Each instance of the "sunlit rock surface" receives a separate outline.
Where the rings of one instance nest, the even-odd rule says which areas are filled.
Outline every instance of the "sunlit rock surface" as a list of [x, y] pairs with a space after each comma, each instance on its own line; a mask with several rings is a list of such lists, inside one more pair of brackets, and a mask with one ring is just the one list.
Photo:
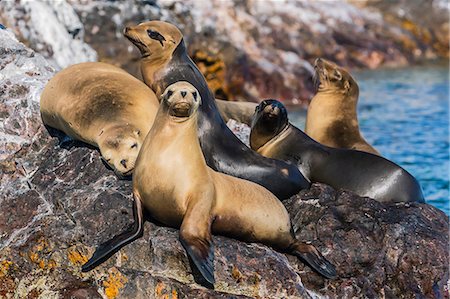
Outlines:
[[347, 67], [374, 68], [386, 65], [397, 66], [440, 57], [448, 57], [449, 43], [449, 13], [448, 2], [440, 0], [386, 1], [261, 1], [257, 0], [237, 1], [157, 0], [143, 1], [133, 0], [125, 1], [78, 0], [44, 1], [21, 0], [17, 1], [3, 1], [0, 5], [0, 18], [5, 25], [13, 28], [30, 46], [61, 67], [78, 62], [95, 60], [97, 50], [99, 60], [122, 66], [139, 78], [139, 52], [121, 34], [125, 26], [156, 19], [172, 22], [178, 26], [185, 35], [190, 54], [205, 76], [216, 97], [234, 100], [260, 101], [265, 98], [276, 98], [290, 104], [306, 104], [313, 91], [311, 76], [313, 69], [311, 65], [316, 57], [324, 57]]
[[97, 60], [97, 52], [84, 42], [84, 27], [75, 11], [66, 1], [42, 0], [37, 1], [31, 0], [19, 0], [17, 1], [2, 1], [0, 4], [0, 21], [5, 26], [12, 29], [19, 38], [32, 48], [47, 58], [54, 67], [61, 68], [77, 63]]
[[31, 298], [302, 298], [396, 297], [439, 298], [445, 297], [445, 285], [448, 279], [448, 218], [440, 210], [425, 204], [416, 204], [389, 206], [342, 191], [337, 192], [327, 186], [318, 184], [285, 202], [298, 237], [305, 241], [311, 241], [337, 268], [339, 279], [332, 281], [323, 279], [294, 257], [280, 253], [260, 244], [248, 244], [218, 236], [214, 236], [216, 284], [212, 290], [202, 287], [197, 273], [193, 273], [185, 252], [178, 240], [178, 231], [146, 222], [144, 236], [123, 249], [98, 268], [88, 273], [80, 273], [80, 267], [91, 255], [96, 245], [108, 239], [131, 224], [131, 181], [119, 181], [103, 164], [97, 150], [75, 143], [70, 148], [58, 146], [58, 138], [50, 137], [39, 116], [38, 101], [40, 92], [54, 71], [42, 57], [18, 42], [9, 32], [0, 29], [0, 122], [1, 175], [0, 198], [0, 297]]

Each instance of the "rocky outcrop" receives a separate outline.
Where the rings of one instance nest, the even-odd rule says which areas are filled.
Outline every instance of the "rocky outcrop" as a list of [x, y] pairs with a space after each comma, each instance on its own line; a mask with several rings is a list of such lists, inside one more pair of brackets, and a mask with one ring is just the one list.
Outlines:
[[[395, 15], [389, 19], [387, 9], [378, 8], [373, 1], [358, 7], [345, 1], [324, 2], [316, 1], [288, 1], [284, 2], [251, 0], [245, 1], [174, 1], [170, 0], [113, 2], [70, 0], [86, 28], [86, 41], [98, 51], [100, 60], [119, 64], [139, 77], [138, 61], [139, 54], [122, 35], [122, 30], [127, 25], [155, 19], [171, 22], [179, 26], [186, 38], [190, 54], [201, 69], [216, 97], [237, 100], [259, 101], [264, 98], [277, 98], [289, 104], [306, 103], [313, 90], [311, 77], [313, 69], [311, 63], [318, 57], [323, 57], [349, 67], [374, 68], [384, 65], [404, 65], [424, 59], [448, 56], [448, 8], [433, 4], [439, 1], [404, 1], [400, 4], [384, 4], [384, 6], [420, 11], [430, 19], [440, 15], [441, 29], [432, 31], [432, 38], [420, 37], [416, 27], [425, 33], [432, 25], [417, 18], [408, 18], [409, 27]], [[415, 2], [428, 2], [422, 5]], [[385, 2], [379, 1], [381, 7]], [[443, 37], [438, 39], [433, 36]]]
[[248, 244], [220, 236], [214, 236], [216, 284], [213, 289], [203, 287], [199, 276], [192, 268], [184, 251], [178, 240], [178, 231], [146, 222], [144, 236], [126, 247], [99, 267], [88, 273], [80, 273], [80, 267], [92, 253], [96, 245], [131, 225], [131, 181], [118, 180], [102, 163], [98, 151], [77, 142], [68, 147], [60, 147], [57, 138], [51, 137], [41, 122], [38, 107], [39, 93], [54, 71], [42, 57], [18, 42], [9, 32], [0, 29], [0, 147], [1, 151], [0, 172], [0, 297], [31, 298], [315, 298], [323, 296], [339, 298], [360, 297], [392, 297], [441, 298], [446, 296], [445, 285], [448, 279], [448, 217], [434, 207], [424, 204], [395, 205], [389, 206], [342, 191], [337, 192], [327, 186], [316, 184], [285, 202], [298, 237], [317, 246], [337, 267], [339, 278], [333, 281], [323, 279], [294, 257], [280, 253], [260, 244]]
[[3, 1], [0, 6], [0, 23], [13, 30], [16, 35], [29, 46], [44, 56], [55, 68], [64, 68], [70, 65], [77, 63], [97, 60], [97, 52], [84, 42], [84, 27], [74, 10], [66, 1], [40, 0], [38, 1], [20, 0], [18, 1]]
[[204, 1], [190, 0], [184, 1], [162, 0], [142, 1], [138, 0], [122, 1], [83, 0], [39, 1], [21, 0], [17, 1], [7, 1], [0, 6], [0, 19], [33, 48], [60, 67], [79, 62], [95, 60], [97, 51], [99, 60], [123, 67], [135, 76], [140, 77], [138, 51], [121, 35], [124, 26], [157, 19], [172, 22], [178, 26], [185, 35], [190, 54], [205, 76], [217, 98], [256, 101], [266, 98], [277, 98], [288, 104], [306, 104], [313, 91], [311, 62], [318, 57], [324, 57], [346, 67], [373, 68], [385, 65], [397, 66], [429, 59], [449, 56], [449, 9], [446, 1], [439, 0], [387, 1], [335, 1], [331, 3], [318, 1], [261, 1], [257, 0], [237, 1]]

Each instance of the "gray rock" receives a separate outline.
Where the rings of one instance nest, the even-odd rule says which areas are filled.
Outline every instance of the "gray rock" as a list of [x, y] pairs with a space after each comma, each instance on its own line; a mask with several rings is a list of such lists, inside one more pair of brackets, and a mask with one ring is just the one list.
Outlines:
[[54, 67], [61, 68], [77, 63], [97, 60], [97, 53], [87, 44], [83, 41], [84, 35], [84, 27], [72, 6], [64, 0], [59, 1], [49, 0], [31, 1], [21, 0], [19, 1], [3, 1], [0, 7], [0, 17], [4, 20], [4, 24], [8, 27], [14, 30], [17, 35], [22, 41], [26, 41], [28, 45], [48, 59]]
[[59, 147], [57, 138], [51, 137], [41, 122], [38, 109], [39, 92], [54, 72], [42, 57], [18, 42], [9, 32], [2, 30], [0, 34], [0, 100], [1, 114], [0, 147], [2, 151], [0, 196], [0, 297], [29, 298], [249, 298], [388, 297], [442, 298], [446, 295], [445, 287], [448, 277], [448, 218], [435, 208], [425, 204], [416, 204], [389, 206], [342, 191], [337, 192], [326, 186], [317, 184], [285, 202], [292, 219], [297, 236], [316, 245], [327, 258], [336, 264], [340, 278], [333, 281], [323, 279], [294, 257], [280, 253], [260, 244], [249, 244], [214, 235], [216, 284], [212, 290], [202, 286], [198, 275], [192, 268], [178, 238], [178, 230], [145, 222], [145, 236], [130, 244], [93, 271], [84, 274], [80, 270], [81, 266], [93, 252], [96, 245], [110, 238], [131, 224], [131, 181], [118, 180], [102, 163], [98, 151], [77, 142], [70, 148]]

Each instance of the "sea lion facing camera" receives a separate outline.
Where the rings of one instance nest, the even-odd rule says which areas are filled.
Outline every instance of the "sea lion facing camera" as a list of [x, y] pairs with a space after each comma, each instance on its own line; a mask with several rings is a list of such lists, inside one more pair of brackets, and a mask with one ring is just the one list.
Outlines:
[[120, 176], [125, 176], [131, 174], [142, 143], [154, 120], [159, 104], [154, 92], [140, 81], [121, 69], [108, 64], [97, 62], [90, 62], [73, 65], [57, 73], [47, 84], [41, 96], [40, 105], [41, 116], [44, 124], [63, 132], [72, 138], [85, 142], [99, 148], [103, 159]]
[[200, 272], [209, 283], [214, 284], [214, 250], [211, 233], [228, 236], [248, 242], [258, 242], [269, 245], [279, 250], [291, 253], [301, 258], [316, 271], [327, 278], [336, 277], [335, 267], [324, 258], [314, 246], [295, 240], [288, 213], [282, 203], [264, 187], [252, 182], [217, 172], [208, 167], [202, 153], [197, 133], [198, 127], [199, 107], [203, 104], [199, 91], [188, 82], [178, 82], [169, 86], [162, 96], [162, 101], [154, 124], [145, 140], [136, 163], [133, 179], [133, 190], [136, 206], [135, 210], [137, 225], [132, 229], [116, 237], [98, 248], [91, 259], [83, 267], [83, 271], [90, 270], [130, 241], [140, 236], [142, 231], [142, 206], [148, 211], [151, 217], [163, 224], [180, 229], [180, 241], [188, 254]]
[[354, 192], [360, 196], [366, 196], [381, 202], [424, 202], [421, 188], [416, 179], [405, 170], [394, 163], [380, 156], [356, 150], [338, 149], [325, 146], [313, 140], [300, 130], [289, 123], [286, 109], [281, 103], [275, 100], [265, 100], [257, 108], [253, 119], [250, 137], [250, 144], [252, 148], [262, 155], [295, 163], [306, 178], [313, 182], [325, 183], [337, 189], [346, 189]]
[[315, 60], [315, 79], [318, 86], [317, 93], [312, 99], [308, 108], [305, 129], [305, 133], [315, 140], [325, 145], [336, 148], [354, 149], [379, 155], [381, 154], [365, 140], [360, 132], [357, 116], [357, 105], [359, 94], [359, 89], [358, 85], [349, 72], [333, 63], [320, 58]]
[[201, 147], [208, 165], [215, 170], [255, 182], [267, 188], [280, 199], [285, 199], [297, 193], [302, 189], [309, 187], [309, 182], [305, 179], [294, 165], [272, 159], [262, 157], [243, 144], [231, 131], [226, 125], [220, 115], [214, 98], [203, 76], [187, 54], [182, 34], [174, 25], [159, 21], [149, 21], [134, 27], [127, 27], [124, 32], [125, 36], [139, 49], [142, 55], [141, 64], [141, 70], [145, 83], [153, 89], [158, 97], [171, 84], [178, 81], [186, 81], [192, 84], [198, 91], [203, 103], [199, 109], [198, 124], [199, 128], [198, 133]]

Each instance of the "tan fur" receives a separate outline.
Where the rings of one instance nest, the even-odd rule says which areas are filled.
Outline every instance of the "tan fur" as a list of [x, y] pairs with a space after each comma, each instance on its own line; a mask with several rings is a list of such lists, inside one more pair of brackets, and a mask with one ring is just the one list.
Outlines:
[[253, 114], [258, 103], [248, 102], [235, 102], [216, 99], [217, 107], [221, 115], [226, 123], [229, 119], [233, 119], [241, 123], [248, 124], [250, 127]]
[[[173, 52], [183, 37], [181, 32], [174, 26], [168, 23], [159, 21], [148, 21], [135, 26], [127, 27], [124, 32], [125, 36], [138, 47], [141, 52], [141, 71], [145, 83], [154, 89], [157, 95], [161, 94], [163, 90], [159, 90], [159, 86], [154, 86], [155, 78], [158, 75], [157, 70], [164, 69], [164, 65], [171, 59]], [[250, 125], [252, 115], [257, 104], [249, 102], [232, 102], [221, 100], [215, 100], [220, 113], [225, 122], [231, 119]], [[165, 40], [162, 44], [158, 41], [149, 37], [147, 30], [152, 30], [160, 33], [164, 36]]]
[[[287, 211], [275, 196], [262, 186], [248, 181], [217, 172], [208, 167], [203, 156], [197, 136], [197, 102], [190, 117], [180, 122], [161, 109], [158, 112], [154, 126], [149, 133], [138, 158], [133, 180], [133, 189], [154, 218], [169, 226], [180, 227], [180, 235], [195, 237], [210, 241], [210, 231], [247, 241], [257, 241], [280, 248], [287, 248], [294, 240], [290, 233], [290, 221]], [[192, 91], [189, 96], [192, 104], [192, 92], [196, 90], [191, 84], [178, 82], [167, 88], [163, 98], [169, 90], [173, 90], [171, 100], [180, 101], [180, 89]]]
[[323, 144], [331, 147], [353, 149], [364, 151], [379, 155], [381, 154], [367, 142], [363, 137], [360, 132], [357, 116], [357, 104], [359, 93], [359, 89], [357, 83], [346, 70], [334, 64], [323, 59], [318, 59], [315, 64], [316, 77], [319, 81], [319, 87], [308, 108], [305, 131], [310, 137]]
[[97, 147], [108, 164], [120, 175], [129, 175], [133, 169], [135, 162], [143, 141], [153, 122], [159, 105], [155, 95], [146, 85], [123, 70], [114, 66], [103, 63], [95, 62], [91, 63], [82, 63], [68, 67], [55, 75], [46, 86], [41, 96], [40, 109], [44, 124], [62, 131], [69, 136]]
[[[141, 50], [141, 70], [144, 81], [147, 85], [152, 87], [158, 96], [163, 92], [151, 84], [156, 81], [155, 78], [158, 70], [164, 70], [163, 66], [169, 62], [175, 49], [183, 37], [182, 33], [174, 25], [160, 21], [148, 21], [132, 27], [126, 27], [123, 34]], [[162, 44], [158, 41], [149, 37], [148, 30], [153, 30], [162, 34], [165, 40]]]

